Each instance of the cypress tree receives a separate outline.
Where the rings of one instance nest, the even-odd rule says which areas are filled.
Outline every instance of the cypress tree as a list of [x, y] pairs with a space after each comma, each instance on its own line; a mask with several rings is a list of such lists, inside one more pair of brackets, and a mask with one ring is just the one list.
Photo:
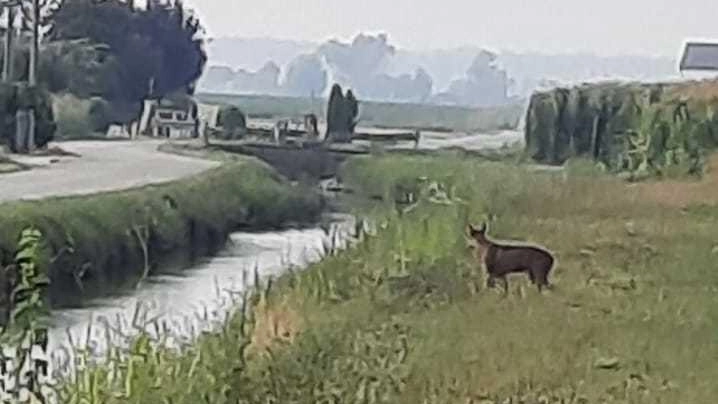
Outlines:
[[345, 101], [347, 112], [346, 116], [347, 122], [347, 128], [348, 133], [353, 134], [358, 121], [358, 102], [353, 93], [352, 90], [348, 90], [346, 96]]
[[344, 99], [341, 87], [335, 83], [332, 87], [328, 103], [327, 114], [327, 126], [325, 140], [330, 140], [337, 132], [341, 132], [343, 124]]

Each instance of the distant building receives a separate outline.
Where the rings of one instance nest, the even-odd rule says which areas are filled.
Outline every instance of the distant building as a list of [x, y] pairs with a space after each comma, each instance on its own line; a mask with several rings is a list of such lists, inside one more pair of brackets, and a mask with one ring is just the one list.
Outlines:
[[193, 138], [197, 137], [199, 133], [200, 119], [196, 102], [189, 96], [183, 95], [171, 97], [164, 97], [158, 100], [150, 99], [145, 100], [140, 121], [139, 133], [147, 136], [171, 138]]
[[204, 134], [206, 130], [210, 133], [215, 133], [220, 130], [219, 121], [220, 105], [204, 104], [200, 103], [197, 107], [198, 107], [198, 118], [200, 121], [199, 130], [200, 134]]
[[679, 71], [711, 71], [713, 72], [718, 71], [718, 42], [702, 41], [686, 41], [683, 49], [683, 53], [680, 59]]

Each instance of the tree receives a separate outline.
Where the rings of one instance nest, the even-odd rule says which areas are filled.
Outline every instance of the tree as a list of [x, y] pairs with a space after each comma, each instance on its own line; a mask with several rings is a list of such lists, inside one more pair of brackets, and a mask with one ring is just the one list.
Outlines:
[[329, 102], [327, 110], [327, 132], [325, 137], [325, 141], [332, 141], [347, 142], [351, 141], [351, 136], [354, 132], [355, 127], [358, 122], [358, 102], [353, 94], [352, 90], [348, 90], [345, 97], [342, 93], [341, 85], [334, 84], [331, 90]]
[[5, 84], [12, 79], [13, 71], [12, 67], [13, 63], [13, 50], [15, 27], [17, 8], [20, 4], [20, 0], [3, 0], [0, 4], [0, 6], [5, 14], [6, 22], [4, 40], [3, 59], [2, 80]]
[[346, 128], [349, 133], [353, 134], [356, 126], [358, 122], [358, 102], [350, 88], [347, 92], [344, 104], [345, 104], [347, 125]]
[[90, 42], [87, 38], [78, 40], [65, 40], [49, 42], [42, 47], [38, 68], [38, 80], [52, 93], [69, 92], [81, 98], [106, 95], [113, 87], [118, 68], [116, 59], [110, 54], [107, 46]]
[[111, 101], [138, 103], [147, 96], [149, 83], [153, 81], [154, 94], [160, 97], [178, 90], [188, 93], [194, 92], [194, 84], [201, 75], [207, 60], [202, 35], [204, 31], [198, 19], [186, 11], [181, 0], [150, 0], [146, 9], [135, 9], [131, 4], [118, 0], [66, 0], [54, 15], [54, 22], [48, 35], [51, 40], [70, 40], [87, 38], [94, 43], [107, 45], [109, 53], [116, 62], [116, 81], [102, 96]]
[[341, 131], [343, 123], [347, 121], [344, 117], [344, 99], [341, 87], [340, 85], [335, 83], [331, 89], [327, 110], [327, 126], [325, 140], [332, 140], [336, 133]]
[[218, 125], [222, 126], [224, 137], [227, 139], [233, 139], [245, 133], [246, 129], [246, 118], [243, 112], [237, 106], [230, 106], [221, 110], [218, 119]]
[[32, 86], [37, 85], [37, 79], [40, 41], [49, 29], [53, 16], [57, 11], [61, 4], [61, 0], [20, 0], [20, 9], [22, 13], [22, 17], [23, 29], [31, 32], [31, 42], [28, 69], [28, 83]]

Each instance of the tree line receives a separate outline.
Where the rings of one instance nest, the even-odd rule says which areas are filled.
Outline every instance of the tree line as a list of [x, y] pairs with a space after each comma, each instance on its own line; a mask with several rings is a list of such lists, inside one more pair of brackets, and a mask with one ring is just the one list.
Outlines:
[[133, 0], [0, 0], [3, 45], [2, 60], [2, 79], [4, 83], [23, 83], [50, 93], [68, 93], [84, 99], [94, 97], [104, 100], [110, 107], [102, 109], [105, 128], [110, 122], [127, 123], [139, 114], [143, 99], [148, 96], [163, 96], [174, 93], [193, 94], [195, 82], [201, 75], [207, 60], [203, 37], [204, 30], [198, 18], [188, 11], [181, 0], [148, 0], [146, 7], [138, 7]]

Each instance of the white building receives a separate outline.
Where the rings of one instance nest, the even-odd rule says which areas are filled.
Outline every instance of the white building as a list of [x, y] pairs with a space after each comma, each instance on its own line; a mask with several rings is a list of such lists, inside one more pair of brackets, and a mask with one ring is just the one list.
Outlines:
[[197, 111], [197, 104], [188, 96], [184, 97], [164, 98], [157, 100], [145, 100], [140, 121], [139, 133], [145, 135], [156, 137], [175, 138], [193, 138], [198, 136], [200, 120]]

